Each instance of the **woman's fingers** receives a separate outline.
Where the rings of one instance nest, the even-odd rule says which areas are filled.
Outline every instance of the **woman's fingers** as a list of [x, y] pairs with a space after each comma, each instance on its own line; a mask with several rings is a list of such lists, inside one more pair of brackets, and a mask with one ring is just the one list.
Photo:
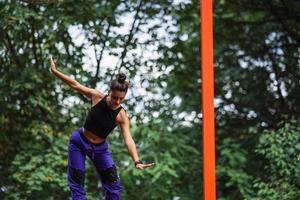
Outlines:
[[51, 65], [55, 65], [55, 64], [52, 57], [51, 56], [50, 61]]
[[144, 168], [145, 166], [145, 168], [154, 166], [156, 164], [154, 163], [148, 163], [150, 164], [145, 164]]
[[56, 65], [51, 55], [50, 60], [50, 68], [49, 69], [52, 74], [54, 69], [55, 71], [56, 69]]
[[51, 69], [56, 69], [56, 65], [52, 57], [51, 56], [50, 61]]
[[143, 170], [143, 169], [151, 167], [155, 165], [155, 163], [150, 163], [148, 164], [138, 164], [136, 167], [139, 169]]

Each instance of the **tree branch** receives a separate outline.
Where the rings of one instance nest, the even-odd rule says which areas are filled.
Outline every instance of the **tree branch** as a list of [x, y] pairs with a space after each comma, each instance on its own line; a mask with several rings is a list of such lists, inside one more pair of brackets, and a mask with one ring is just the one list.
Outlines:
[[8, 51], [12, 56], [14, 60], [15, 64], [16, 62], [17, 67], [21, 69], [22, 67], [22, 65], [20, 61], [16, 51], [15, 48], [15, 47], [8, 34], [8, 33], [1, 31], [0, 34], [0, 39], [4, 44], [6, 47]]
[[35, 32], [34, 20], [32, 16], [31, 19], [31, 29], [32, 45], [33, 45], [32, 49], [35, 61], [35, 65], [37, 69], [39, 65], [39, 63], [37, 53], [36, 43]]
[[136, 9], [136, 12], [133, 23], [132, 24], [131, 29], [127, 37], [127, 40], [124, 45], [124, 49], [121, 56], [119, 62], [120, 60], [120, 66], [115, 69], [114, 74], [115, 75], [117, 71], [120, 71], [124, 64], [124, 59], [127, 53], [127, 49], [130, 44], [134, 34], [136, 33], [140, 24], [139, 22], [137, 26], [136, 27], [136, 23], [139, 18], [139, 13], [141, 9], [142, 5], [142, 0], [140, 0], [140, 1]]

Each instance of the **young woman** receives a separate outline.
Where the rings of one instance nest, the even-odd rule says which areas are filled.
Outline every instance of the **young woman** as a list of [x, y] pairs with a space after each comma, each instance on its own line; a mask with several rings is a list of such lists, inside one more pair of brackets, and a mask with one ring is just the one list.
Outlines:
[[143, 164], [139, 159], [135, 143], [131, 136], [130, 129], [129, 120], [124, 109], [122, 108], [121, 104], [125, 97], [128, 89], [129, 84], [126, 80], [126, 76], [123, 74], [118, 74], [116, 79], [111, 81], [109, 90], [107, 95], [95, 89], [89, 88], [82, 85], [75, 80], [64, 74], [58, 70], [52, 58], [50, 59], [51, 68], [51, 72], [57, 77], [67, 84], [73, 89], [90, 99], [92, 105], [86, 119], [83, 127], [75, 130], [70, 138], [68, 145], [68, 184], [71, 191], [72, 200], [81, 200], [86, 199], [84, 186], [85, 172], [85, 157], [88, 156], [94, 165], [100, 178], [103, 187], [105, 191], [105, 196], [107, 200], [116, 200], [120, 199], [121, 184], [117, 172], [116, 167], [110, 154], [107, 143], [105, 139], [117, 125], [119, 126], [129, 153], [137, 169], [143, 170], [154, 165], [154, 163], [147, 164]]

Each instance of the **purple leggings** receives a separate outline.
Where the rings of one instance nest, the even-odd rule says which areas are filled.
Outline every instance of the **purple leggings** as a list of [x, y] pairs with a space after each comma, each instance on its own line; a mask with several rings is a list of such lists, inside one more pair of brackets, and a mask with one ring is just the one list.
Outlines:
[[72, 200], [86, 200], [86, 193], [84, 188], [85, 168], [85, 156], [87, 155], [90, 159], [95, 167], [99, 176], [103, 187], [105, 191], [105, 200], [119, 200], [122, 187], [118, 176], [117, 171], [108, 148], [108, 144], [105, 141], [99, 144], [92, 144], [87, 140], [83, 134], [82, 128], [78, 128], [80, 129], [75, 130], [70, 138], [68, 145], [68, 184], [71, 191]]

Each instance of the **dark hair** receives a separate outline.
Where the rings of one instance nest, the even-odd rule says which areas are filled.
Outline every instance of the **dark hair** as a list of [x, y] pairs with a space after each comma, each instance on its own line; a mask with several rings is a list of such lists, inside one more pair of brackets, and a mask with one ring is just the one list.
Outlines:
[[119, 73], [116, 78], [117, 79], [112, 80], [110, 83], [110, 91], [116, 91], [127, 92], [129, 86], [129, 82], [127, 81], [126, 80], [126, 75], [123, 73]]

